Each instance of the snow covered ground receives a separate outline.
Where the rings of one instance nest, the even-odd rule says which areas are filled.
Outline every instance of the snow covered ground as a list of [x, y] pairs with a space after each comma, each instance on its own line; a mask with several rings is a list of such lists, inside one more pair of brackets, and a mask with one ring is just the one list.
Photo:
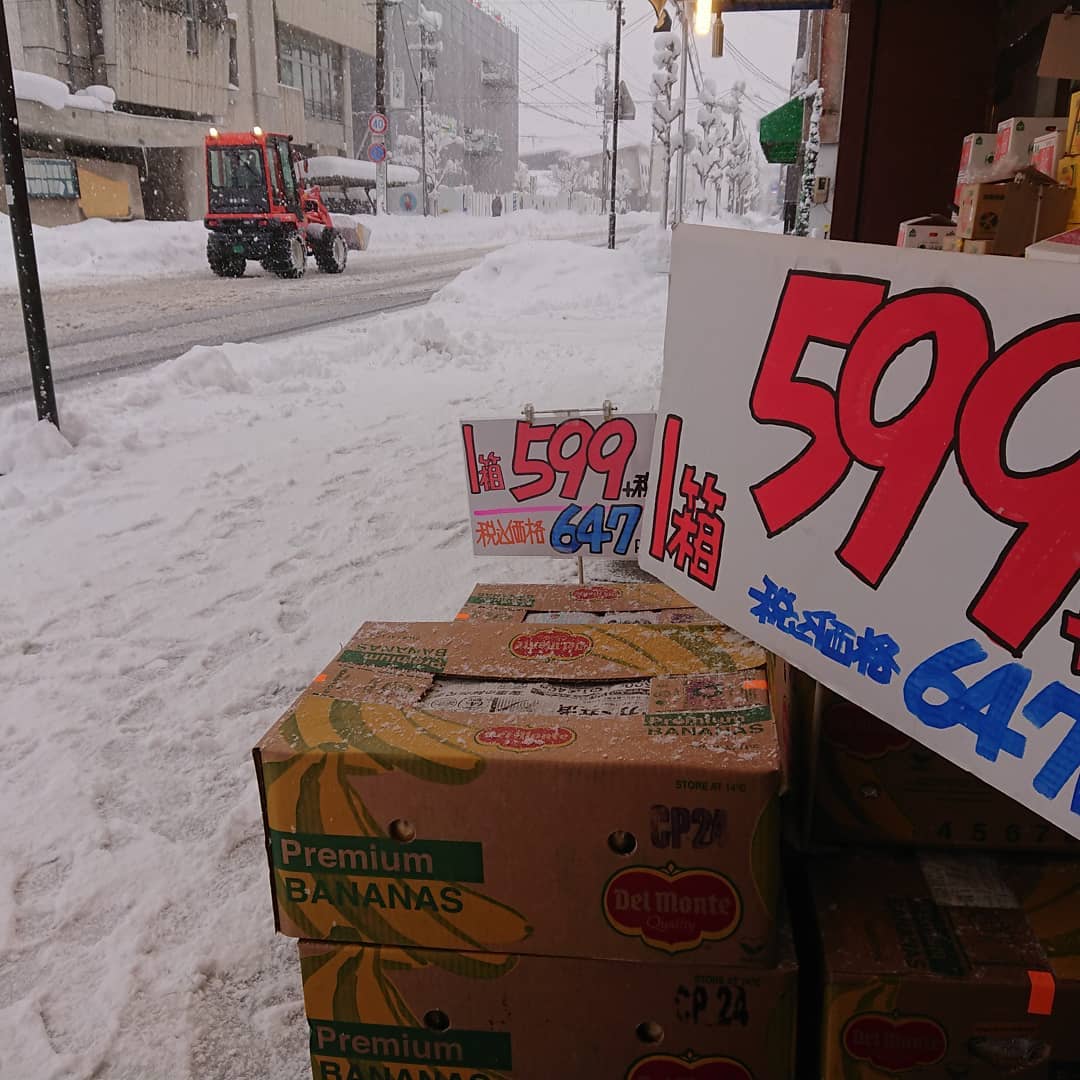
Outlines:
[[[206, 272], [206, 230], [201, 222], [160, 222], [138, 221], [115, 223], [98, 219], [54, 228], [35, 228], [35, 243], [41, 276], [44, 284]], [[587, 232], [606, 233], [606, 223], [597, 215], [586, 216], [568, 212], [546, 214], [535, 211], [522, 211], [497, 218], [478, 218], [460, 214], [432, 217], [393, 215], [362, 218], [364, 225], [373, 231], [368, 252], [352, 254], [353, 266], [405, 253], [506, 244], [525, 239], [576, 236]], [[17, 282], [10, 232], [5, 221], [0, 229], [0, 288], [16, 288]], [[653, 223], [656, 216], [636, 213], [621, 218], [627, 227]], [[250, 273], [259, 273], [259, 268], [252, 263]]]
[[[310, 1076], [294, 942], [274, 937], [251, 746], [362, 621], [370, 619], [447, 619], [477, 580], [568, 580], [573, 564], [548, 560], [477, 560], [471, 555], [457, 421], [464, 416], [514, 416], [523, 404], [596, 406], [607, 397], [627, 411], [656, 407], [666, 295], [664, 235], [649, 229], [615, 253], [565, 241], [525, 242], [494, 252], [425, 307], [268, 344], [198, 349], [149, 371], [67, 390], [59, 400], [64, 434], [35, 423], [30, 404], [0, 407], [0, 530], [5, 587], [0, 594], [0, 685], [4, 686], [0, 791], [0, 1076], [41, 1080], [296, 1080]], [[517, 215], [483, 225], [504, 231], [530, 219]]]

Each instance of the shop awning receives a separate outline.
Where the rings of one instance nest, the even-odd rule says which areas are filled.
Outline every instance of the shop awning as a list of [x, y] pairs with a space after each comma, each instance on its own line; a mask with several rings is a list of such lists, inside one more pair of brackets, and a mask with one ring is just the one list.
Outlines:
[[797, 160], [802, 134], [804, 114], [804, 102], [802, 98], [794, 98], [779, 108], [761, 118], [759, 122], [759, 141], [767, 161], [774, 164], [794, 164]]

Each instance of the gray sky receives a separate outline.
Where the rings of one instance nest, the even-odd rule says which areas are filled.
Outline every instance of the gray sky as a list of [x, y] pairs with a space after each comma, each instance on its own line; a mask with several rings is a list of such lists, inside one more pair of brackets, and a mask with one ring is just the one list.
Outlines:
[[[602, 127], [593, 99], [598, 80], [596, 48], [604, 42], [614, 42], [614, 14], [603, 0], [488, 0], [508, 16], [519, 30], [521, 107], [520, 111], [521, 153], [550, 148], [583, 150], [599, 149]], [[696, 39], [703, 72], [722, 90], [743, 79], [752, 98], [747, 109], [751, 122], [786, 100], [796, 45], [798, 13], [734, 13], [725, 16], [726, 41], [724, 58], [711, 59], [709, 38]], [[620, 138], [648, 143], [650, 135], [650, 82], [652, 70], [654, 12], [648, 0], [624, 0], [623, 74], [637, 105], [637, 120], [621, 125]], [[697, 112], [697, 100], [689, 101], [688, 121], [692, 124]], [[690, 95], [696, 94], [691, 80]]]

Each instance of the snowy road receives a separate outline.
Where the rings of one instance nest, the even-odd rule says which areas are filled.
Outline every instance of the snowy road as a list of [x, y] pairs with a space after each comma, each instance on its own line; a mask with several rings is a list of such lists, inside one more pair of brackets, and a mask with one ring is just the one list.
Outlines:
[[[217, 345], [231, 341], [253, 341], [421, 302], [499, 245], [406, 256], [367, 256], [355, 252], [345, 275], [337, 277], [311, 272], [300, 282], [282, 280], [255, 268], [245, 279], [219, 281], [206, 272], [114, 283], [107, 291], [94, 284], [46, 289], [45, 303], [55, 381], [140, 366], [177, 356], [195, 345]], [[3, 303], [0, 314], [0, 394], [30, 387], [19, 306]]]
[[[351, 253], [346, 273], [338, 277], [319, 274], [311, 263], [303, 281], [284, 281], [249, 263], [248, 275], [238, 280], [217, 280], [204, 264], [205, 235], [199, 223], [135, 223], [144, 226], [171, 224], [181, 226], [183, 246], [159, 251], [156, 263], [147, 256], [157, 235], [126, 234], [101, 253], [101, 260], [68, 279], [57, 245], [57, 229], [40, 238], [43, 290], [54, 379], [58, 384], [70, 379], [140, 367], [175, 357], [197, 345], [215, 346], [228, 342], [261, 341], [287, 334], [425, 302], [440, 288], [488, 254], [519, 239], [518, 232], [547, 224], [521, 213], [516, 218], [453, 223], [434, 233], [423, 219], [405, 223], [429, 230], [421, 235], [379, 234], [386, 249]], [[30, 381], [20, 310], [12, 277], [10, 287], [0, 289], [0, 397], [29, 389]], [[558, 214], [550, 223], [553, 236], [599, 244], [606, 238], [606, 220]], [[644, 228], [643, 214], [620, 226], [620, 240]], [[73, 267], [82, 266], [80, 249], [87, 244], [80, 234], [71, 240]], [[119, 276], [138, 266], [146, 266], [144, 277]], [[402, 222], [392, 221], [382, 226], [402, 230]], [[130, 258], [124, 260], [124, 244], [131, 246]]]

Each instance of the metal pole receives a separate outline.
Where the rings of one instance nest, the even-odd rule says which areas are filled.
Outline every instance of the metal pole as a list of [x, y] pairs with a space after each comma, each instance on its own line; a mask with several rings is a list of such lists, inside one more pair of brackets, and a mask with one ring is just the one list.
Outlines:
[[678, 7], [682, 23], [682, 42], [680, 102], [681, 102], [679, 122], [680, 143], [677, 169], [676, 190], [677, 201], [674, 213], [674, 223], [681, 223], [683, 219], [683, 208], [685, 192], [685, 159], [686, 155], [685, 144], [687, 95], [687, 79], [689, 60], [689, 33], [688, 0], [682, 0]]
[[620, 62], [623, 0], [616, 0], [616, 28], [614, 74], [612, 157], [610, 187], [610, 208], [609, 215], [608, 248], [614, 250], [616, 243], [616, 187], [618, 171], [618, 143], [620, 103]]
[[25, 332], [38, 420], [47, 420], [59, 427], [58, 413], [53, 384], [46, 329], [34, 242], [12, 67], [4, 6], [0, 0], [0, 156], [3, 162], [7, 207], [10, 220]]
[[607, 111], [609, 99], [611, 101], [608, 62], [610, 54], [610, 46], [605, 44], [600, 51], [604, 65], [604, 72], [601, 92], [603, 117], [601, 172], [600, 188], [601, 196], [601, 213], [605, 209], [604, 204], [607, 195], [609, 160], [609, 124]]
[[422, 167], [421, 174], [423, 193], [423, 213], [425, 217], [429, 215], [427, 161], [425, 92], [426, 72], [423, 66], [423, 48], [421, 54], [420, 87], [420, 110]]
[[[385, 99], [386, 55], [386, 15], [385, 0], [376, 0], [376, 35], [375, 112], [386, 116]], [[387, 211], [385, 194], [387, 162], [385, 158], [377, 163], [376, 212], [383, 213]]]
[[375, 111], [385, 115], [385, 72], [386, 50], [386, 23], [385, 0], [376, 0], [376, 38]]

